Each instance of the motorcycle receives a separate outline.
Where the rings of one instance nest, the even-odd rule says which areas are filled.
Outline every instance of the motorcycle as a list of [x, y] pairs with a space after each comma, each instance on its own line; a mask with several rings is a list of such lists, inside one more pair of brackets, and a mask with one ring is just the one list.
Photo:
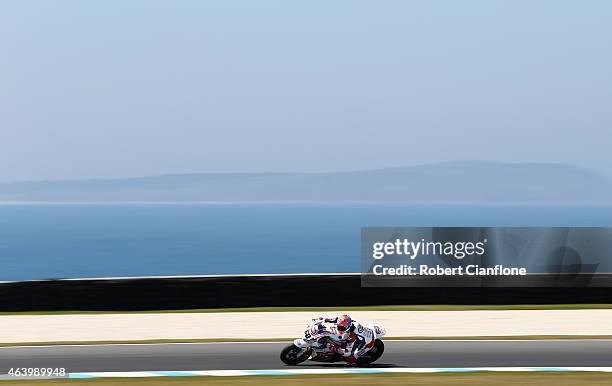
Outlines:
[[[323, 321], [318, 319], [313, 319], [313, 323], [311, 323], [305, 331], [303, 337], [295, 340], [281, 351], [280, 356], [281, 361], [288, 365], [296, 365], [307, 360], [330, 363], [347, 361], [345, 357], [328, 347], [330, 343], [333, 345], [342, 347], [345, 343], [343, 335], [339, 333], [336, 327], [329, 325]], [[382, 355], [384, 351], [384, 344], [381, 339], [386, 333], [385, 329], [377, 325], [362, 326], [370, 330], [373, 335], [373, 343], [366, 353], [358, 357], [355, 364], [360, 365], [365, 365], [370, 364], [379, 359]]]

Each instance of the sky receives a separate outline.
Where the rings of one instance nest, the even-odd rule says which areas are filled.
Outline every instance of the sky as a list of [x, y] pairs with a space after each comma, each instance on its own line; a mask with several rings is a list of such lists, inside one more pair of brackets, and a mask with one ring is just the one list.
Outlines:
[[587, 167], [606, 173], [612, 166], [612, 1], [301, 1], [124, 1], [23, 1], [5, 1], [0, 4], [0, 181], [100, 178], [198, 172], [329, 171], [367, 169], [475, 159], [508, 162], [555, 162]]

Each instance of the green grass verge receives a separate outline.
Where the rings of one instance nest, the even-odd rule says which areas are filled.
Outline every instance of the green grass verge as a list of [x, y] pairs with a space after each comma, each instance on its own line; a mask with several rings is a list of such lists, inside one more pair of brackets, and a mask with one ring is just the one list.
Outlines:
[[[238, 343], [243, 342], [292, 342], [296, 337], [291, 338], [258, 338], [246, 339], [224, 338], [202, 339], [187, 339], [165, 340], [163, 339], [153, 340], [89, 341], [62, 341], [38, 342], [0, 343], [0, 347], [23, 346], [42, 346], [65, 345], [89, 345], [112, 344], [153, 344], [176, 343], [221, 343], [234, 342]], [[612, 340], [612, 335], [530, 335], [526, 336], [468, 336], [414, 337], [385, 337], [384, 340], [484, 340]]]
[[315, 312], [340, 311], [350, 312], [351, 311], [455, 311], [478, 310], [572, 310], [595, 309], [612, 309], [612, 304], [545, 304], [543, 305], [383, 305], [377, 306], [339, 307], [263, 307], [241, 308], [225, 308], [174, 310], [123, 311], [35, 311], [13, 312], [0, 312], [0, 315], [53, 315], [76, 314], [123, 314], [128, 313], [132, 314], [161, 313], [209, 313], [232, 312]]
[[341, 375], [269, 376], [219, 377], [186, 377], [139, 378], [90, 379], [86, 380], [75, 379], [47, 380], [2, 381], [2, 383], [19, 385], [72, 386], [126, 386], [139, 385], [164, 386], [168, 385], [177, 386], [215, 385], [221, 386], [238, 385], [305, 385], [336, 386], [340, 383], [354, 386], [387, 385], [422, 385], [445, 386], [457, 385], [486, 386], [548, 385], [565, 386], [590, 385], [612, 385], [612, 373], [593, 373], [579, 372], [557, 373], [536, 373], [506, 372], [500, 373], [482, 372], [476, 373], [411, 374], [375, 374]]

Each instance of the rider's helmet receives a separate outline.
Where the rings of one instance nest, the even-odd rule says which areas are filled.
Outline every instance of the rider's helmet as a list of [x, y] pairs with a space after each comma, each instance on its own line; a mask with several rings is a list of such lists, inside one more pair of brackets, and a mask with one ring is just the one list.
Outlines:
[[338, 318], [336, 324], [337, 329], [339, 333], [343, 339], [347, 337], [350, 330], [353, 324], [353, 322], [350, 316], [348, 315], [343, 315], [339, 317]]

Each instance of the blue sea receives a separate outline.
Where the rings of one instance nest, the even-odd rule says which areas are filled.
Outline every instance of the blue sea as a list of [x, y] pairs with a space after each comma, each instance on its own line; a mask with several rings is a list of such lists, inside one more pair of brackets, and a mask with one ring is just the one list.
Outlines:
[[57, 278], [273, 273], [359, 272], [360, 267], [360, 227], [372, 226], [612, 226], [612, 206], [495, 205], [347, 204], [240, 204], [14, 204], [0, 205], [0, 280], [23, 280]]

